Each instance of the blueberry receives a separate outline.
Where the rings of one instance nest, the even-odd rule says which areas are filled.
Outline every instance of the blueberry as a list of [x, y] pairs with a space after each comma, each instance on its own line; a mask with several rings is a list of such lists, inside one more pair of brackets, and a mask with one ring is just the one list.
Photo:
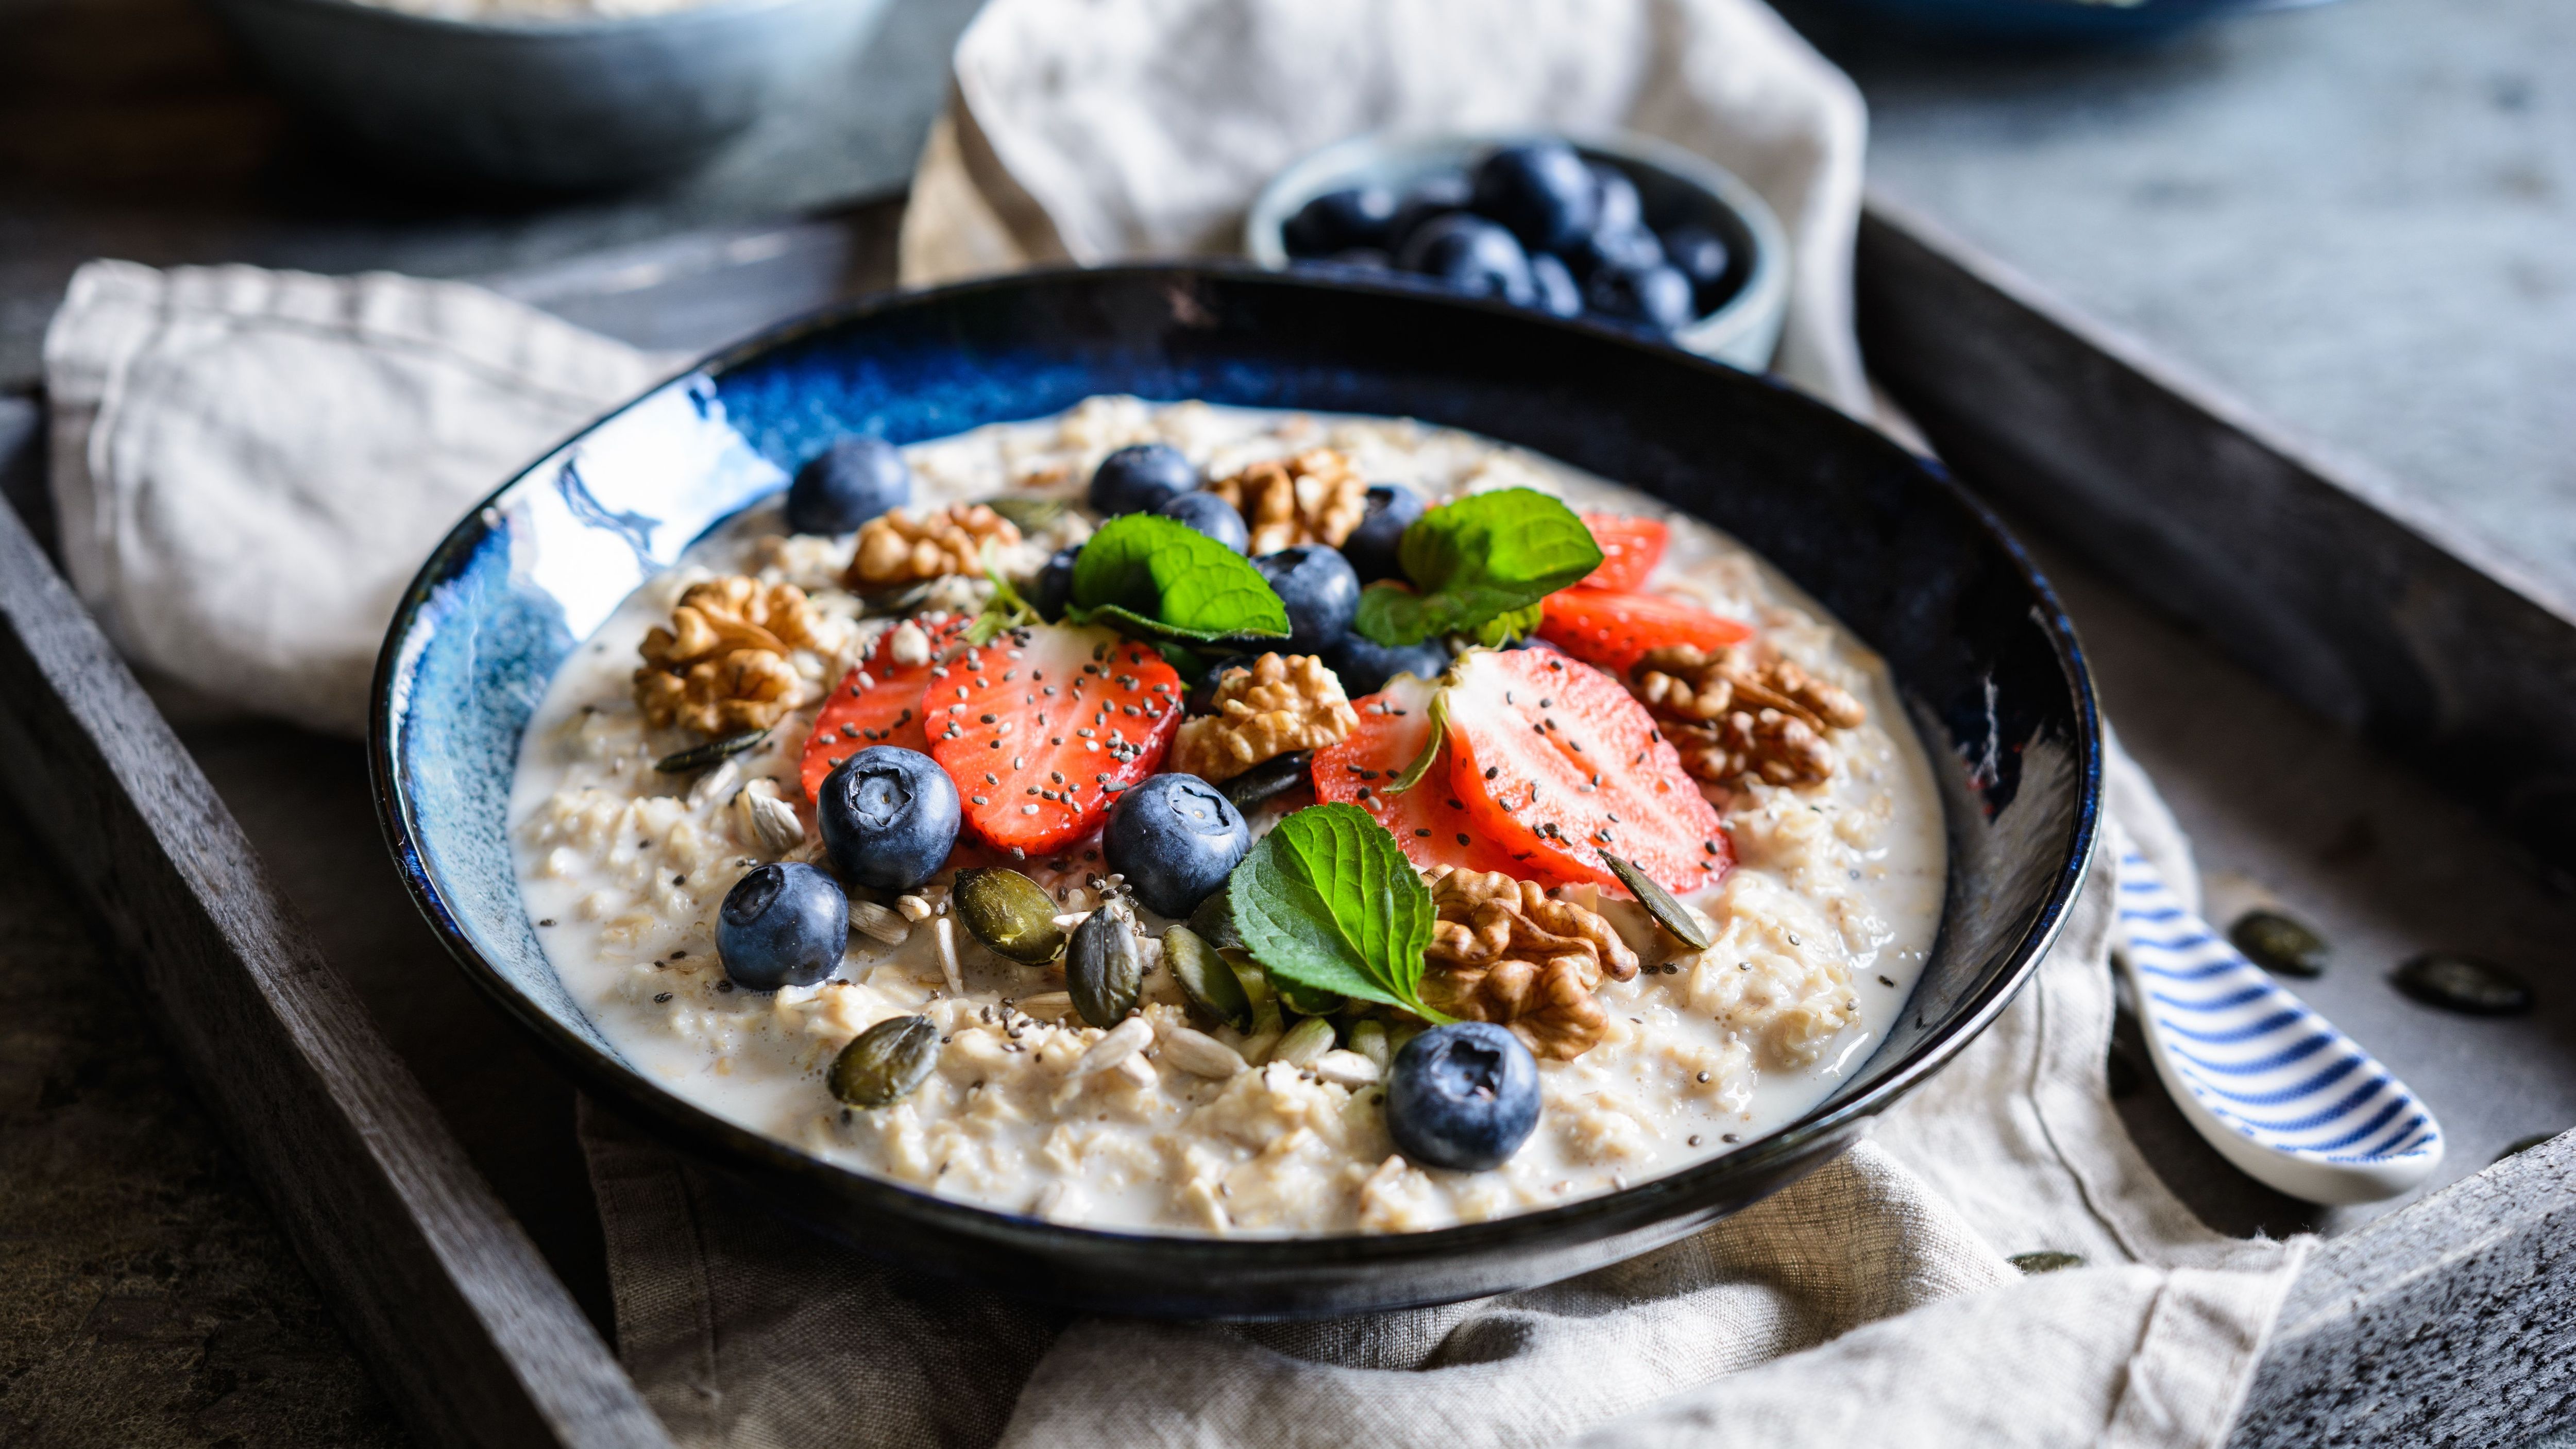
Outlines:
[[1528, 305], [1536, 298], [1527, 256], [1509, 231], [1490, 221], [1472, 215], [1455, 214], [1430, 221], [1408, 238], [1398, 262], [1406, 270], [1429, 276], [1473, 295], [1498, 297], [1517, 305]]
[[790, 528], [799, 533], [840, 534], [854, 531], [867, 521], [910, 502], [913, 476], [899, 449], [877, 437], [843, 437], [800, 467], [787, 494], [786, 511]]
[[1300, 258], [1325, 256], [1352, 248], [1381, 246], [1398, 204], [1394, 193], [1381, 186], [1363, 186], [1326, 193], [1308, 202], [1282, 225], [1282, 238], [1289, 255]]
[[1239, 555], [1248, 552], [1250, 538], [1248, 528], [1236, 506], [1216, 495], [1200, 489], [1170, 497], [1153, 511], [1179, 522], [1221, 543]]
[[1381, 690], [1397, 673], [1409, 673], [1427, 681], [1436, 679], [1447, 669], [1452, 657], [1445, 645], [1435, 638], [1410, 646], [1382, 645], [1353, 630], [1325, 652], [1323, 659], [1339, 680], [1347, 696], [1354, 699]]
[[1641, 228], [1645, 224], [1642, 201], [1635, 183], [1622, 171], [1605, 163], [1593, 162], [1588, 167], [1593, 183], [1596, 206], [1592, 230], [1596, 232], [1625, 232]]
[[1422, 178], [1406, 191], [1386, 229], [1384, 247], [1390, 253], [1400, 255], [1405, 243], [1416, 230], [1434, 219], [1464, 210], [1472, 199], [1472, 188], [1463, 173], [1445, 172]]
[[1194, 775], [1161, 773], [1126, 791], [1112, 809], [1103, 829], [1102, 849], [1109, 868], [1123, 876], [1142, 904], [1165, 917], [1187, 918], [1205, 898], [1220, 888], [1251, 846], [1250, 829], [1237, 808], [1218, 789]]
[[1527, 1048], [1508, 1030], [1492, 1023], [1471, 1021], [1431, 1028], [1414, 1037], [1395, 1057], [1385, 1103], [1385, 1121], [1399, 1151], [1415, 1163], [1463, 1171], [1482, 1171], [1504, 1163], [1536, 1129], [1541, 1107], [1537, 1065]]
[[1251, 669], [1259, 656], [1251, 654], [1237, 654], [1222, 659], [1208, 669], [1198, 685], [1194, 687], [1185, 699], [1185, 711], [1191, 714], [1208, 714], [1214, 711], [1213, 698], [1223, 674], [1229, 670], [1238, 668]]
[[848, 904], [841, 887], [819, 869], [801, 862], [772, 862], [752, 870], [731, 887], [720, 908], [716, 934], [717, 956], [727, 975], [738, 987], [769, 992], [785, 985], [810, 986], [823, 980], [839, 965], [848, 939]]
[[1588, 280], [1602, 270], [1610, 268], [1644, 268], [1663, 264], [1666, 259], [1659, 240], [1653, 232], [1641, 226], [1622, 231], [1600, 230], [1581, 238], [1564, 252], [1567, 265], [1579, 277]]
[[1725, 284], [1733, 255], [1725, 242], [1707, 227], [1687, 222], [1662, 232], [1661, 240], [1667, 260], [1693, 284], [1696, 310], [1703, 314], [1713, 310], [1725, 299]]
[[1070, 603], [1075, 565], [1081, 551], [1079, 544], [1057, 551], [1040, 570], [1032, 587], [1030, 602], [1043, 617], [1051, 621], [1059, 620]]
[[1500, 148], [1477, 165], [1472, 180], [1474, 210], [1504, 225], [1531, 250], [1558, 250], [1595, 229], [1599, 200], [1591, 171], [1573, 149], [1561, 142], [1540, 142]]
[[1668, 264], [1643, 268], [1606, 268], [1594, 275], [1586, 289], [1586, 302], [1594, 311], [1622, 320], [1642, 324], [1667, 333], [1687, 325], [1694, 316], [1693, 292], [1687, 277]]
[[1151, 511], [1174, 496], [1199, 487], [1198, 469], [1177, 449], [1159, 442], [1122, 447], [1108, 455], [1095, 471], [1088, 490], [1089, 506], [1105, 516]]
[[1539, 309], [1559, 317], [1578, 316], [1583, 309], [1582, 292], [1566, 263], [1554, 254], [1540, 253], [1529, 258], [1535, 304]]
[[1281, 598], [1289, 619], [1292, 637], [1278, 646], [1281, 653], [1315, 655], [1347, 633], [1358, 607], [1359, 581], [1350, 564], [1339, 551], [1324, 545], [1301, 545], [1256, 558], [1253, 564]]
[[1400, 577], [1399, 544], [1406, 529], [1426, 511], [1422, 498], [1403, 484], [1370, 485], [1366, 493], [1366, 510], [1361, 521], [1343, 541], [1342, 550], [1361, 583]]
[[1376, 248], [1352, 248], [1325, 256], [1298, 259], [1294, 265], [1299, 270], [1326, 275], [1386, 273], [1394, 270], [1393, 258], [1386, 252]]
[[850, 882], [891, 892], [910, 890], [936, 874], [950, 856], [962, 820], [958, 791], [946, 772], [927, 755], [900, 747], [874, 746], [857, 751], [832, 770], [821, 787], [817, 811], [822, 841], [836, 869]]

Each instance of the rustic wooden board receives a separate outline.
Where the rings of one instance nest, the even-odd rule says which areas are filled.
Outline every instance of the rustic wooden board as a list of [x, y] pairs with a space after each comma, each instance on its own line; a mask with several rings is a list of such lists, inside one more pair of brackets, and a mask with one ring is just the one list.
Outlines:
[[114, 938], [166, 1040], [175, 1047], [391, 1396], [424, 1441], [460, 1445], [655, 1445], [669, 1442], [608, 1350], [460, 1150], [330, 964], [315, 949], [210, 786], [11, 509], [0, 508], [0, 779]]
[[[2312, 471], [2224, 401], [2171, 385], [2121, 340], [2050, 304], [1914, 219], [1878, 206], [1866, 220], [1862, 283], [1873, 360], [1967, 478], [2008, 501], [2075, 552], [2057, 571], [2105, 569], [2160, 609], [2222, 632], [2228, 621], [2173, 607], [2170, 576], [2137, 563], [2130, 529], [2165, 529], [2158, 547], [2189, 552], [2199, 535], [2160, 514], [2174, 456], [2252, 467], [2301, 509], [2322, 511], [2352, 547], [2424, 548], [2424, 537]], [[2342, 1224], [2296, 1290], [2238, 1427], [2236, 1445], [2389, 1444], [2434, 1440], [2514, 1446], [2576, 1418], [2571, 1356], [2551, 1351], [2576, 1333], [2576, 1265], [2567, 1260], [2576, 1138], [2528, 1152], [2376, 1221]], [[308, 1100], [314, 1081], [265, 1081], [259, 1090], [294, 1100], [315, 1141], [335, 1142], [331, 1184], [261, 1172], [325, 1281], [352, 1308], [351, 1328], [426, 1432], [480, 1442], [650, 1442], [660, 1437], [613, 1363], [488, 1194], [480, 1194], [434, 1122], [430, 1148], [417, 1144], [424, 1111], [400, 1074], [337, 1107]], [[779, 317], [891, 283], [895, 203], [814, 221], [696, 236], [488, 279], [500, 289], [646, 347], [700, 351]], [[167, 799], [172, 778], [194, 783], [196, 804], [178, 813], [84, 796], [99, 824], [56, 846], [93, 891], [114, 888], [130, 907], [168, 908], [182, 927], [126, 927], [133, 941], [192, 941], [190, 962], [222, 961], [239, 940], [291, 942], [297, 934], [235, 833], [220, 848], [224, 900], [263, 902], [261, 932], [226, 934], [232, 917], [205, 907], [205, 850], [170, 855], [145, 900], [128, 900], [138, 881], [102, 883], [98, 859], [154, 860], [182, 822], [230, 824], [186, 760], [125, 772]], [[151, 721], [132, 738], [96, 744], [76, 706], [0, 715], [0, 750], [22, 740], [108, 764], [169, 743], [82, 617], [78, 674], [106, 665], [123, 691], [108, 716]], [[2163, 707], [2179, 718], [2225, 669], [2188, 641], [2142, 642], [2154, 627], [2118, 623], [2106, 633], [2124, 654], [2157, 653], [2140, 678], [2192, 680]], [[2214, 1158], [2151, 1093], [2123, 1109], [2169, 1179], [2208, 1178]], [[2237, 1185], [2196, 1200], [2215, 1221], [2287, 1230], [2339, 1224]], [[426, 1287], [443, 1326], [438, 1370], [369, 1298], [394, 1280]], [[41, 507], [26, 450], [8, 447], [40, 421], [31, 405], [0, 399], [0, 491]], [[17, 628], [21, 593], [58, 613], [70, 600], [17, 585], [31, 555], [14, 525], [0, 543], [0, 621]], [[362, 1253], [308, 1241], [333, 1221], [376, 1221], [387, 1212], [406, 1227], [395, 1246]], [[354, 1016], [307, 945], [282, 971], [321, 1018]], [[2234, 607], [2332, 608], [2257, 569], [2225, 596]], [[2457, 585], [2477, 608], [2513, 594], [2452, 554], [2409, 576]], [[2086, 436], [2134, 412], [2198, 442], [2135, 448]], [[2328, 667], [2266, 679], [2313, 708], [2333, 705], [2340, 655]], [[415, 1152], [362, 1151], [347, 1139], [377, 1113]], [[0, 686], [43, 677], [37, 655], [0, 638]], [[66, 790], [0, 766], [0, 776], [35, 807], [61, 802]], [[2563, 625], [2525, 615], [2521, 633], [2576, 659]], [[2130, 605], [2070, 590], [2079, 621], [2109, 620]], [[389, 1202], [368, 1181], [438, 1183], [422, 1202]], [[211, 1060], [203, 1026], [171, 1035], [202, 1073]], [[475, 1385], [472, 1419], [422, 1381]], [[255, 1166], [277, 1158], [279, 1131], [242, 1134]], [[1916, 366], [1896, 345], [1947, 348], [1942, 366]], [[2180, 488], [2180, 513], [2213, 506], [2206, 489]], [[218, 1100], [237, 1118], [250, 1088], [222, 1088]], [[370, 1039], [330, 1060], [385, 1059]], [[296, 1039], [280, 1007], [266, 1035]], [[2370, 726], [2372, 714], [2344, 709], [2335, 718]], [[2091, 471], [2075, 487], [2050, 469]], [[2283, 748], [2300, 727], [2271, 723]], [[2388, 788], [2356, 773], [2355, 791]], [[2181, 756], [2148, 762], [2172, 775]]]

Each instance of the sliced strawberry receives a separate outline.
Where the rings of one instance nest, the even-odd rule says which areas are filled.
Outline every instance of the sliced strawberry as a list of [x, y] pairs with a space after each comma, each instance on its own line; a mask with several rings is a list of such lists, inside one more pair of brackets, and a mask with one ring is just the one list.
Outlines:
[[1455, 791], [1487, 835], [1523, 864], [1516, 874], [1543, 873], [1561, 882], [1589, 881], [1617, 892], [1618, 884], [1600, 857], [1604, 848], [1629, 860], [1670, 891], [1686, 895], [1717, 883], [1733, 863], [1720, 820], [1644, 708], [1615, 680], [1588, 665], [1542, 650], [1471, 651], [1456, 664], [1445, 708]]
[[[837, 684], [818, 715], [800, 760], [800, 779], [808, 799], [814, 800], [830, 770], [858, 749], [883, 744], [929, 753], [929, 739], [921, 721], [923, 697], [934, 663], [904, 664], [894, 662], [891, 629], [882, 637], [866, 660]], [[928, 630], [932, 660], [967, 629], [970, 619], [962, 614]]]
[[1553, 593], [1544, 600], [1539, 636], [1570, 654], [1624, 679], [1630, 667], [1650, 649], [1687, 644], [1710, 650], [1742, 641], [1754, 631], [1747, 625], [1660, 596], [1576, 588]]
[[1394, 834], [1408, 858], [1420, 869], [1445, 864], [1464, 869], [1525, 874], [1505, 851], [1488, 840], [1460, 797], [1451, 790], [1446, 758], [1438, 760], [1418, 782], [1398, 795], [1386, 791], [1417, 757], [1429, 738], [1430, 706], [1438, 686], [1401, 674], [1382, 692], [1353, 702], [1361, 722], [1344, 740], [1317, 752], [1311, 767], [1318, 801], [1358, 804]]
[[924, 698], [933, 755], [959, 788], [968, 825], [995, 848], [1031, 855], [1057, 850], [1098, 829], [1121, 791], [1155, 772], [1181, 720], [1183, 691], [1177, 674], [1156, 652], [1096, 626], [1030, 625], [961, 651], [934, 670]]
[[1580, 516], [1604, 555], [1602, 564], [1576, 586], [1619, 593], [1641, 589], [1667, 549], [1670, 528], [1662, 521], [1614, 514], [1587, 512]]

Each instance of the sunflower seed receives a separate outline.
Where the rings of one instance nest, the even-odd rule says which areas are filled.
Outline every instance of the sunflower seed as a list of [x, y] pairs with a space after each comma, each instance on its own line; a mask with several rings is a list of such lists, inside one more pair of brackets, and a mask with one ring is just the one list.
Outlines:
[[1204, 1078], [1224, 1080], [1249, 1068], [1240, 1054], [1214, 1037], [1187, 1027], [1174, 1025], [1163, 1029], [1160, 1048], [1162, 1059], [1181, 1071]]
[[908, 937], [911, 924], [895, 911], [871, 901], [853, 898], [848, 905], [848, 916], [850, 927], [887, 946], [901, 945]]

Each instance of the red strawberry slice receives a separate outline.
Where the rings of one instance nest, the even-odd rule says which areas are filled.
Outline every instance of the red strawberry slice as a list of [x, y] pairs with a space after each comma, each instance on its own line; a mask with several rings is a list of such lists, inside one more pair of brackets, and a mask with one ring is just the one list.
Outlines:
[[1632, 862], [1665, 888], [1683, 896], [1719, 882], [1733, 863], [1719, 818], [1644, 708], [1615, 680], [1588, 665], [1543, 650], [1471, 651], [1455, 665], [1446, 706], [1453, 787], [1487, 835], [1524, 864], [1514, 873], [1620, 889], [1599, 855], [1604, 848]]
[[1688, 644], [1708, 651], [1738, 642], [1752, 635], [1750, 626], [1660, 596], [1576, 588], [1553, 593], [1544, 600], [1539, 636], [1570, 654], [1624, 679], [1634, 662], [1653, 649]]
[[875, 745], [891, 745], [929, 753], [929, 740], [922, 723], [922, 697], [939, 653], [963, 634], [971, 620], [962, 614], [928, 630], [932, 662], [907, 665], [894, 662], [891, 629], [882, 637], [866, 660], [837, 684], [816, 719], [800, 760], [800, 778], [808, 800], [818, 799], [820, 787], [832, 768], [857, 750]]
[[1416, 784], [1397, 795], [1386, 790], [1418, 756], [1429, 738], [1431, 702], [1438, 686], [1409, 676], [1399, 676], [1382, 692], [1353, 702], [1361, 722], [1344, 740], [1317, 752], [1311, 767], [1319, 801], [1358, 804], [1394, 834], [1409, 860], [1422, 869], [1444, 864], [1472, 870], [1527, 874], [1505, 851], [1492, 843], [1451, 787], [1446, 758], [1437, 761]]
[[1059, 850], [1099, 828], [1121, 791], [1155, 772], [1181, 720], [1183, 691], [1177, 673], [1154, 651], [1097, 626], [1030, 625], [956, 652], [934, 671], [924, 698], [933, 756], [958, 786], [968, 826], [994, 847], [1027, 855]]
[[1576, 586], [1615, 592], [1629, 592], [1642, 588], [1667, 549], [1669, 526], [1658, 520], [1603, 513], [1586, 512], [1580, 516], [1604, 555], [1604, 562]]

